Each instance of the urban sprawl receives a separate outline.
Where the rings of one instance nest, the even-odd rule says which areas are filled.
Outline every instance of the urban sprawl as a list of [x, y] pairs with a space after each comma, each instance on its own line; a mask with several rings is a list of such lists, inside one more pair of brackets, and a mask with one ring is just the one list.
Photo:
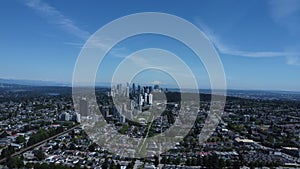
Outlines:
[[[170, 149], [159, 154], [148, 154], [144, 157], [133, 157], [127, 150], [134, 149], [129, 145], [116, 145], [125, 148], [113, 153], [109, 148], [96, 143], [85, 130], [85, 121], [91, 121], [90, 125], [101, 130], [100, 119], [114, 128], [115, 132], [121, 135], [139, 140], [136, 144], [140, 144], [144, 138], [149, 138], [163, 133], [173, 125], [178, 125], [178, 115], [181, 110], [186, 111], [190, 110], [181, 104], [179, 91], [163, 88], [158, 85], [140, 85], [127, 83], [115, 85], [111, 88], [97, 87], [95, 89], [97, 104], [89, 104], [88, 96], [80, 98], [79, 111], [74, 107], [72, 95], [72, 89], [68, 87], [40, 87], [5, 84], [0, 84], [0, 168], [32, 168], [36, 169], [59, 168], [63, 169], [98, 168], [126, 169], [151, 168], [258, 168], [264, 167], [269, 168], [300, 168], [300, 101], [291, 99], [278, 99], [227, 97], [221, 120], [204, 143], [199, 142], [199, 135], [210, 112], [211, 98], [210, 94], [200, 94], [200, 102], [197, 108], [195, 122], [187, 134]], [[151, 113], [160, 110], [159, 115], [154, 117]], [[98, 109], [101, 114], [92, 113], [94, 109]], [[188, 93], [193, 98], [196, 93]], [[103, 131], [103, 135], [108, 134]]]

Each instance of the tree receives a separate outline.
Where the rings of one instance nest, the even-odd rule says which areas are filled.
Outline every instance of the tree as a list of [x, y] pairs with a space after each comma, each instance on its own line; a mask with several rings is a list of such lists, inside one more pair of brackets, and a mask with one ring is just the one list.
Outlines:
[[5, 131], [4, 131], [0, 134], [0, 138], [4, 138], [8, 136], [7, 132]]
[[23, 162], [20, 158], [16, 157], [12, 158], [9, 158], [7, 163], [7, 167], [11, 169], [16, 168], [20, 168], [24, 167], [24, 163]]
[[103, 168], [101, 169], [107, 169], [108, 167], [108, 158], [105, 158], [105, 160], [101, 167]]
[[77, 147], [76, 146], [74, 143], [71, 143], [69, 147], [70, 150], [76, 150]]
[[26, 141], [25, 137], [20, 135], [20, 137], [19, 135], [16, 139], [16, 143], [21, 144], [19, 143], [24, 143]]
[[193, 166], [197, 166], [197, 158], [195, 158], [193, 157], [191, 161], [191, 165]]
[[38, 160], [42, 160], [46, 157], [45, 156], [44, 152], [40, 149], [35, 152], [35, 156]]
[[33, 164], [28, 162], [27, 162], [25, 166], [25, 168], [33, 168]]
[[189, 166], [191, 166], [192, 162], [191, 158], [189, 156], [186, 161], [186, 165]]
[[161, 161], [162, 164], [166, 164], [167, 162], [167, 157], [165, 156], [163, 156], [161, 160]]
[[14, 147], [10, 146], [8, 146], [8, 147], [2, 150], [1, 155], [2, 158], [6, 158], [11, 157], [9, 156], [15, 152], [15, 151]]
[[41, 169], [48, 169], [48, 167], [49, 167], [47, 163], [42, 163], [41, 165]]
[[80, 169], [80, 164], [78, 163], [72, 168], [75, 169]]
[[133, 169], [134, 167], [134, 162], [132, 161], [127, 165], [126, 169]]
[[109, 168], [112, 169], [117, 169], [117, 166], [116, 166], [114, 161], [112, 159], [112, 161]]
[[97, 145], [95, 144], [97, 143], [95, 143], [91, 144], [88, 148], [88, 150], [92, 152], [95, 151]]
[[154, 162], [155, 167], [158, 167], [159, 163], [159, 157], [155, 155], [154, 158], [155, 161]]
[[181, 158], [180, 157], [176, 157], [178, 158], [174, 159], [173, 164], [180, 165], [181, 161]]
[[117, 169], [121, 169], [121, 167], [120, 163], [117, 163], [117, 167], [116, 165]]
[[129, 126], [127, 125], [125, 125], [118, 131], [122, 134], [126, 134], [129, 129]]

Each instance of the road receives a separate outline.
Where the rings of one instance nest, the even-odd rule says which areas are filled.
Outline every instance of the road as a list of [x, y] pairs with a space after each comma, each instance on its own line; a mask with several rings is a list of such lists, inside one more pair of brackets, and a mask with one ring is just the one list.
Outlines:
[[[24, 148], [19, 151], [12, 154], [11, 157], [14, 157], [24, 153], [25, 152], [46, 142], [60, 136], [65, 134], [71, 131], [80, 126], [80, 124], [77, 125], [67, 130], [46, 139], [35, 144], [28, 147]], [[6, 158], [2, 158], [1, 160], [0, 158], [0, 164], [6, 161]]]

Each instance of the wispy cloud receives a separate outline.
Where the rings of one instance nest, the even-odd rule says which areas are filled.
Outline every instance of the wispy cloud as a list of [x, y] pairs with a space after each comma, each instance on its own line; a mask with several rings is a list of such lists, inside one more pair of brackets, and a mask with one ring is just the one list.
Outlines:
[[75, 42], [64, 42], [65, 45], [75, 46], [79, 48], [82, 48], [84, 44], [83, 43]]
[[157, 85], [166, 84], [160, 81], [156, 80], [154, 81], [148, 82], [148, 84]]
[[225, 54], [229, 55], [245, 57], [257, 58], [276, 57], [286, 57], [287, 59], [287, 64], [296, 65], [300, 64], [299, 59], [300, 53], [296, 52], [286, 51], [246, 51], [240, 50], [230, 45], [224, 43], [222, 39], [217, 35], [214, 32], [214, 31], [201, 21], [198, 19], [196, 19], [196, 23], [206, 35], [207, 37], [214, 45], [221, 54]]
[[64, 15], [58, 10], [52, 6], [40, 0], [29, 0], [25, 1], [25, 3], [26, 5], [35, 11], [41, 16], [48, 20], [51, 23], [59, 26], [64, 30], [69, 33], [81, 39], [86, 40], [90, 35], [90, 33], [89, 32], [79, 28], [72, 20]]
[[[37, 12], [37, 14], [41, 16], [47, 20], [50, 23], [58, 26], [66, 32], [84, 41], [86, 41], [91, 35], [92, 34], [78, 26], [77, 26], [73, 20], [67, 17], [54, 7], [46, 3], [41, 0], [28, 0], [24, 2], [26, 3], [25, 4], [32, 9]], [[98, 38], [94, 38], [93, 41], [89, 41], [89, 46], [84, 46], [84, 42], [66, 42], [63, 44], [74, 46], [78, 48], [98, 48], [102, 50], [106, 50], [110, 48], [111, 40], [108, 36], [108, 38], [99, 40], [96, 39]], [[129, 54], [129, 51], [124, 47], [115, 47], [110, 50], [110, 55], [116, 57], [125, 57], [128, 52]]]
[[300, 67], [300, 58], [296, 56], [288, 56], [287, 59], [287, 64], [294, 65], [299, 65]]
[[300, 17], [300, 1], [298, 0], [271, 0], [270, 2], [269, 0], [269, 5], [270, 15], [273, 21], [277, 24], [288, 29], [290, 33], [294, 35], [300, 33], [300, 28], [299, 30], [300, 25], [300, 21], [299, 23]]

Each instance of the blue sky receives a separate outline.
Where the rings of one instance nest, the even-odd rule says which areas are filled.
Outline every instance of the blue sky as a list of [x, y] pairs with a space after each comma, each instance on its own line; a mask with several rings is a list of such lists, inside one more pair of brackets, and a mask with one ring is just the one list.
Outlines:
[[[42, 0], [4, 0], [0, 2], [0, 19], [1, 23], [0, 34], [0, 78], [41, 80], [63, 82], [71, 82], [75, 63], [81, 48], [89, 37], [101, 27], [113, 20], [126, 15], [141, 12], [163, 12], [179, 16], [191, 22], [201, 29], [213, 43], [219, 54], [226, 74], [228, 88], [235, 89], [300, 90], [300, 0], [246, 1], [190, 1], [186, 2], [177, 0], [161, 1], [156, 0], [148, 1], [132, 1], [128, 2], [118, 1], [109, 1], [105, 2], [99, 1], [68, 1], [54, 0], [50, 1]], [[184, 58], [192, 53], [181, 44], [169, 38], [148, 35], [130, 38], [119, 44], [107, 57], [98, 71], [97, 81], [107, 82], [113, 70], [109, 68], [118, 65], [125, 56], [137, 50], [150, 47], [156, 47], [165, 49], [177, 54], [186, 61], [196, 75], [201, 87], [207, 88], [209, 84], [202, 64]], [[150, 83], [156, 81], [166, 85], [171, 81], [163, 73], [153, 72], [144, 73], [144, 80], [142, 74], [136, 78], [140, 83], [144, 82]]]

